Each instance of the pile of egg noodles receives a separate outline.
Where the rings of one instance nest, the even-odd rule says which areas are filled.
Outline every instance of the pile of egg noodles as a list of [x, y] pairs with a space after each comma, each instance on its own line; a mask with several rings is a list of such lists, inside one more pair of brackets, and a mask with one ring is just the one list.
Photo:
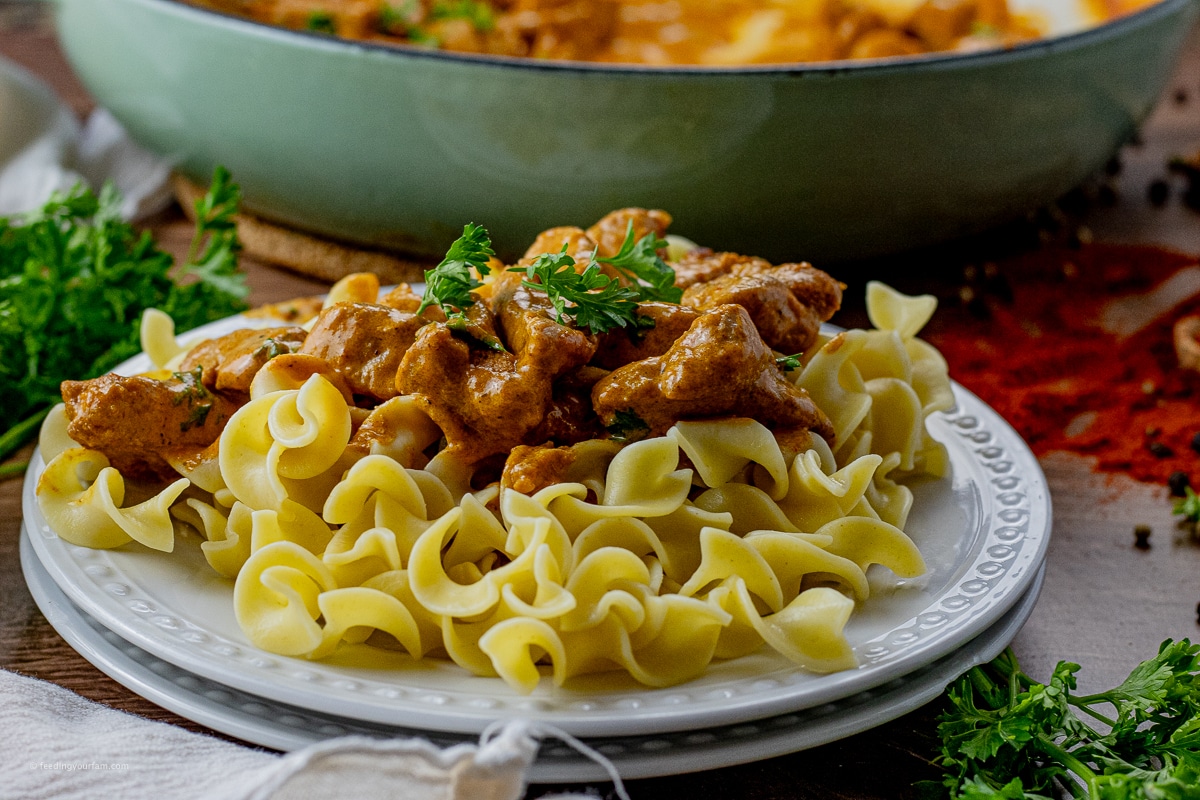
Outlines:
[[[875, 564], [904, 579], [926, 572], [921, 553], [904, 529], [914, 497], [904, 481], [947, 473], [947, 453], [926, 429], [926, 417], [955, 405], [944, 359], [916, 335], [934, 312], [933, 297], [907, 297], [873, 282], [866, 297], [873, 329], [822, 335], [790, 375], [832, 420], [836, 447], [813, 435], [810, 448], [788, 460], [767, 427], [749, 418], [679, 422], [663, 436], [625, 444], [603, 438], [579, 443], [565, 480], [528, 496], [495, 484], [474, 490], [469, 471], [440, 454], [426, 457], [441, 433], [408, 396], [395, 397], [375, 411], [389, 417], [397, 436], [365, 453], [350, 450], [351, 414], [340, 391], [318, 374], [301, 379], [266, 366], [254, 377], [250, 401], [233, 415], [219, 439], [219, 458], [138, 503], [126, 503], [127, 483], [102, 454], [71, 442], [61, 405], [42, 427], [41, 450], [48, 464], [38, 483], [37, 500], [51, 528], [73, 545], [105, 549], [133, 542], [170, 553], [181, 522], [202, 534], [201, 550], [213, 570], [230, 579], [236, 619], [252, 645], [279, 655], [321, 660], [347, 642], [405, 651], [412, 659], [447, 658], [475, 675], [500, 677], [516, 691], [529, 693], [547, 677], [560, 687], [576, 676], [621, 670], [648, 687], [670, 686], [700, 676], [714, 659], [732, 659], [769, 646], [805, 670], [824, 673], [856, 666], [844, 626], [871, 591], [865, 572]], [[162, 320], [151, 316], [143, 329], [146, 352], [168, 370], [184, 351]]]

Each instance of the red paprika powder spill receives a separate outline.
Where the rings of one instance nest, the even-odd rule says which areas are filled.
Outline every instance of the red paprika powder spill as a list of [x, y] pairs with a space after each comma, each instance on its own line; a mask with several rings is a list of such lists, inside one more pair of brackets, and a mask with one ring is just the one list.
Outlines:
[[1200, 428], [1200, 373], [1179, 368], [1172, 339], [1172, 325], [1180, 316], [1200, 310], [1200, 294], [1194, 294], [1173, 307], [1163, 308], [1141, 328], [1123, 335], [1100, 324], [1121, 307], [1136, 314], [1154, 306], [1143, 296], [1173, 277], [1172, 286], [1184, 285], [1193, 277], [1200, 281], [1195, 257], [1144, 246], [1086, 245], [1078, 249], [1049, 249], [1027, 254], [999, 267], [1006, 282], [1003, 292], [975, 295], [969, 307], [943, 307], [924, 335], [948, 358], [951, 377], [978, 395], [1014, 425], [1038, 455], [1064, 450], [1095, 458], [1098, 470], [1125, 473], [1141, 481], [1165, 482], [1175, 470], [1200, 480], [1200, 456], [1191, 445]]

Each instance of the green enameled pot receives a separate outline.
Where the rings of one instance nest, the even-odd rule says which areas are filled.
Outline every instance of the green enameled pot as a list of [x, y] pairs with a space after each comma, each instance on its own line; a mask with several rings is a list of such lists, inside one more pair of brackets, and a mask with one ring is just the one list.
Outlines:
[[822, 262], [900, 251], [984, 229], [1054, 199], [1098, 169], [1130, 137], [1158, 98], [1200, 6], [1196, 0], [1168, 0], [1102, 26], [1001, 51], [888, 61], [728, 69], [662, 68], [542, 62], [370, 45], [271, 27], [166, 0], [56, 0], [60, 42], [86, 87], [146, 146], [175, 160], [182, 171], [201, 180], [223, 163], [243, 187], [247, 208], [269, 219], [344, 239], [438, 256], [469, 220], [487, 226], [503, 255], [522, 251], [538, 231], [557, 224], [587, 225], [614, 207], [641, 206], [664, 208], [676, 217], [672, 231], [719, 249]]

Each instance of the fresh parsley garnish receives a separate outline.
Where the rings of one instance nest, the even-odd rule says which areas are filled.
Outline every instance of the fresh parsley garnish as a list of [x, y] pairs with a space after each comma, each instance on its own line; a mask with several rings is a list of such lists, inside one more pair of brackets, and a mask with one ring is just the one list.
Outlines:
[[336, 34], [336, 27], [333, 15], [327, 11], [315, 10], [308, 15], [305, 26], [306, 30], [313, 32], [328, 34]]
[[264, 356], [267, 361], [271, 360], [282, 355], [290, 354], [292, 352], [290, 347], [287, 343], [281, 342], [272, 337], [267, 337], [254, 352], [254, 356]]
[[795, 354], [790, 356], [778, 357], [775, 359], [777, 367], [784, 372], [790, 372], [801, 368], [802, 364], [801, 359], [803, 354]]
[[645, 437], [649, 432], [649, 425], [635, 412], [631, 409], [615, 411], [613, 422], [606, 427], [613, 439], [624, 442], [635, 441]]
[[495, 25], [495, 18], [493, 9], [489, 4], [475, 0], [450, 0], [446, 2], [435, 2], [430, 11], [431, 20], [457, 19], [464, 19], [469, 20], [476, 31], [485, 32], [492, 30]]
[[1060, 661], [1048, 684], [1040, 684], [1023, 673], [1011, 649], [989, 664], [972, 669], [947, 691], [952, 708], [943, 714], [938, 729], [943, 744], [939, 762], [947, 771], [944, 783], [952, 798], [1030, 800], [1066, 796], [1096, 800], [1186, 799], [1200, 795], [1200, 648], [1187, 640], [1163, 642], [1156, 656], [1138, 665], [1123, 683], [1108, 691], [1082, 696], [1075, 695], [1078, 664]]
[[678, 303], [682, 300], [682, 289], [675, 285], [676, 276], [674, 271], [658, 254], [658, 250], [667, 246], [666, 240], [659, 239], [653, 231], [635, 242], [633, 224], [631, 220], [628, 225], [625, 239], [617, 254], [610, 257], [598, 257], [596, 261], [608, 264], [618, 271], [638, 291], [640, 299]]
[[181, 332], [246, 309], [247, 286], [237, 267], [238, 244], [234, 219], [241, 192], [223, 168], [216, 169], [209, 192], [197, 204], [196, 230], [187, 262], [174, 272], [172, 256], [158, 248], [147, 233], [141, 233], [120, 218], [121, 197], [108, 185], [97, 196], [82, 186], [53, 196], [39, 211], [21, 217], [0, 218], [0, 387], [0, 418], [19, 421], [0, 436], [0, 460], [30, 438], [47, 409], [61, 399], [59, 386], [63, 380], [94, 378], [139, 352], [139, 324], [142, 311], [153, 306], [169, 314]]
[[574, 258], [566, 253], [566, 244], [559, 253], [542, 254], [526, 267], [511, 267], [510, 271], [526, 273], [526, 278], [521, 282], [524, 287], [546, 293], [555, 311], [555, 320], [561, 324], [572, 322], [579, 328], [586, 328], [592, 333], [600, 333], [617, 327], [654, 325], [651, 319], [637, 314], [639, 294], [636, 289], [622, 285], [620, 280], [604, 275], [596, 261], [591, 261], [581, 273], [576, 271]]
[[1200, 498], [1190, 486], [1185, 488], [1185, 497], [1176, 501], [1173, 507], [1173, 513], [1177, 515], [1183, 515], [1187, 521], [1194, 523], [1200, 523]]
[[173, 378], [183, 386], [175, 393], [174, 404], [179, 405], [186, 402], [190, 410], [188, 418], [179, 424], [181, 432], [187, 432], [193, 428], [203, 426], [213, 405], [210, 393], [202, 383], [203, 368], [199, 366], [188, 372], [172, 372]]
[[444, 259], [434, 269], [425, 271], [426, 288], [417, 313], [421, 313], [431, 305], [438, 305], [448, 317], [459, 314], [474, 302], [470, 292], [483, 284], [472, 275], [472, 268], [481, 277], [490, 273], [488, 261], [494, 254], [488, 233], [483, 227], [469, 223], [464, 226], [462, 235], [452, 243]]

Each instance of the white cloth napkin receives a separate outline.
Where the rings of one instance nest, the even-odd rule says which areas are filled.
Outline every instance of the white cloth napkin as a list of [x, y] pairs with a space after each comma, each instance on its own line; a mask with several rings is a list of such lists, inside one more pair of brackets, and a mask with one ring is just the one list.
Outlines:
[[165, 208], [172, 198], [169, 182], [171, 163], [152, 154], [132, 141], [114, 117], [102, 108], [94, 112], [83, 126], [47, 86], [22, 68], [0, 58], [0, 216], [10, 216], [38, 209], [54, 191], [65, 191], [82, 182], [97, 191], [110, 180], [123, 197], [122, 216], [135, 220]]
[[[522, 720], [504, 724], [495, 735], [484, 734], [481, 745], [461, 744], [442, 750], [422, 739], [373, 740], [362, 736], [333, 739], [281, 756], [130, 715], [90, 701], [57, 685], [0, 670], [0, 787], [0, 798], [27, 800], [93, 800], [103, 798], [170, 800], [515, 800], [525, 793], [527, 771], [537, 754], [539, 728]], [[575, 793], [553, 795], [560, 800], [595, 800], [595, 796]], [[628, 800], [618, 780], [617, 793]]]

